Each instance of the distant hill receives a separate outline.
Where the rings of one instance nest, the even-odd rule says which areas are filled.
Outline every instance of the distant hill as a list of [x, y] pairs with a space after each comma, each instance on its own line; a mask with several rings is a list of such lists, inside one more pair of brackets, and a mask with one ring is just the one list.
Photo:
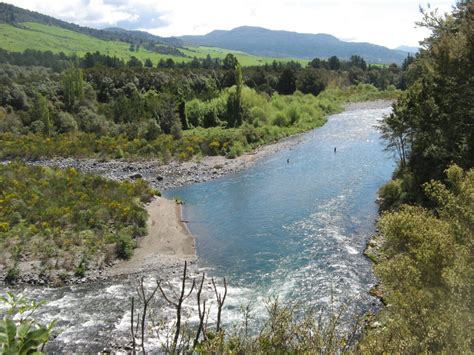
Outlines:
[[[349, 59], [351, 55], [359, 55], [370, 63], [402, 63], [408, 52], [393, 50], [372, 44], [345, 42], [327, 34], [303, 34], [285, 31], [274, 31], [257, 27], [240, 27], [230, 31], [216, 30], [204, 36], [162, 37], [142, 31], [136, 31], [113, 27], [100, 30], [81, 26], [38, 13], [0, 2], [0, 48], [15, 52], [31, 49], [81, 55], [96, 51], [126, 59], [135, 56], [142, 60], [150, 58], [154, 63], [161, 59], [171, 58], [175, 61], [190, 61], [193, 57], [202, 58], [209, 54], [214, 58], [224, 58], [228, 52], [234, 53], [242, 65], [260, 65], [271, 62], [276, 59], [281, 61], [296, 60], [303, 64], [316, 57], [326, 58], [335, 55], [342, 59]], [[186, 44], [193, 45], [186, 48]]]
[[349, 59], [351, 55], [359, 55], [370, 63], [401, 63], [406, 57], [406, 52], [387, 48], [382, 46], [366, 43], [345, 42], [331, 35], [325, 34], [307, 34], [285, 31], [276, 31], [258, 27], [242, 26], [229, 31], [221, 30], [212, 31], [206, 35], [196, 36], [184, 36], [178, 37], [186, 44], [200, 45], [223, 48], [241, 51], [256, 55], [278, 57], [293, 57], [307, 59], [312, 59], [316, 57], [326, 58], [334, 55], [342, 59]]
[[415, 47], [402, 45], [394, 49], [401, 51], [403, 51], [409, 53], [414, 54], [419, 52], [419, 48], [417, 47]]
[[131, 43], [135, 43], [150, 42], [154, 44], [165, 44], [176, 47], [183, 47], [183, 41], [173, 37], [169, 38], [159, 37], [143, 31], [130, 31], [122, 29], [111, 29], [100, 30], [81, 26], [63, 21], [52, 17], [4, 3], [0, 3], [0, 23], [7, 23], [13, 25], [21, 26], [21, 23], [28, 22], [33, 22], [58, 27], [94, 37], [100, 39], [126, 42]]

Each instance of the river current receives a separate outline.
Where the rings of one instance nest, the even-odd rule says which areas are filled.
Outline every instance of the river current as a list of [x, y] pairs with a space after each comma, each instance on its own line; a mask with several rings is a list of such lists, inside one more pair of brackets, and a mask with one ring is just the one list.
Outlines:
[[[340, 304], [358, 304], [364, 309], [377, 306], [377, 301], [367, 293], [376, 281], [371, 269], [371, 262], [362, 255], [368, 239], [375, 229], [377, 191], [390, 177], [395, 165], [392, 155], [384, 151], [375, 125], [391, 108], [372, 109], [365, 108], [347, 111], [330, 117], [326, 125], [304, 135], [301, 143], [264, 157], [248, 169], [213, 181], [166, 191], [165, 197], [178, 197], [185, 201], [184, 216], [190, 230], [197, 238], [198, 267], [214, 277], [226, 277], [230, 286], [227, 304], [223, 317], [230, 322], [238, 317], [239, 305], [252, 303], [255, 315], [263, 314], [265, 300], [276, 295], [283, 301], [300, 304], [317, 309]], [[60, 333], [50, 346], [50, 350], [77, 351], [101, 351], [111, 338], [126, 338], [128, 329], [130, 294], [134, 292], [137, 277], [122, 277], [112, 280], [57, 289], [23, 287], [24, 294], [49, 301], [40, 314], [42, 320], [57, 319]]]

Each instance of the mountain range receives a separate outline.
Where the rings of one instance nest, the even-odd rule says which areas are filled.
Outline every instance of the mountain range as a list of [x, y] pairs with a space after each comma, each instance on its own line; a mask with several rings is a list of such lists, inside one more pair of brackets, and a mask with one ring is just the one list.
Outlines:
[[311, 60], [316, 57], [325, 58], [336, 56], [342, 59], [348, 59], [353, 55], [359, 55], [368, 62], [381, 64], [400, 63], [405, 59], [409, 52], [414, 52], [417, 48], [403, 47], [394, 50], [378, 45], [367, 43], [346, 42], [328, 34], [305, 34], [296, 32], [271, 30], [259, 27], [244, 26], [229, 30], [216, 30], [204, 35], [190, 35], [178, 37], [161, 37], [142, 31], [127, 30], [120, 28], [95, 29], [66, 22], [52, 17], [0, 2], [0, 24], [4, 23], [19, 29], [28, 29], [23, 24], [32, 22], [64, 29], [102, 40], [123, 42], [131, 44], [136, 44], [156, 52], [178, 56], [187, 56], [182, 51], [188, 46], [202, 46], [219, 48], [247, 53], [255, 56], [279, 58], [290, 58]]
[[285, 31], [276, 31], [258, 27], [242, 26], [229, 31], [217, 30], [201, 36], [184, 36], [178, 37], [186, 44], [209, 46], [241, 51], [255, 55], [277, 57], [293, 57], [305, 59], [312, 59], [316, 57], [326, 58], [334, 55], [343, 59], [348, 59], [353, 55], [359, 55], [370, 63], [401, 63], [407, 56], [407, 51], [395, 50], [368, 43], [345, 42], [329, 34], [307, 34]]

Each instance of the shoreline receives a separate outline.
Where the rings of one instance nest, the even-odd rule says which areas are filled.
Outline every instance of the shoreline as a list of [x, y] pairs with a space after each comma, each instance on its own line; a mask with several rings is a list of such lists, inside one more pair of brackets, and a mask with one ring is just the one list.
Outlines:
[[181, 205], [172, 200], [161, 197], [157, 197], [150, 203], [146, 207], [149, 217], [147, 224], [148, 234], [137, 241], [137, 245], [131, 258], [120, 262], [107, 269], [105, 276], [106, 278], [137, 273], [147, 270], [152, 270], [162, 268], [164, 263], [184, 261], [192, 262], [196, 260], [196, 243], [195, 238], [190, 232], [182, 218], [182, 209]]

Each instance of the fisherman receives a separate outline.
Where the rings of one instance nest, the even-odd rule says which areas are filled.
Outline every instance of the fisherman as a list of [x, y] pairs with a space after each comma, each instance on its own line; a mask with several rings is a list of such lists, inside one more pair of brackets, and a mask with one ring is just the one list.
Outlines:
[[336, 147], [334, 147], [334, 153], [336, 153]]
[[290, 161], [288, 157], [287, 162], [288, 165]]

